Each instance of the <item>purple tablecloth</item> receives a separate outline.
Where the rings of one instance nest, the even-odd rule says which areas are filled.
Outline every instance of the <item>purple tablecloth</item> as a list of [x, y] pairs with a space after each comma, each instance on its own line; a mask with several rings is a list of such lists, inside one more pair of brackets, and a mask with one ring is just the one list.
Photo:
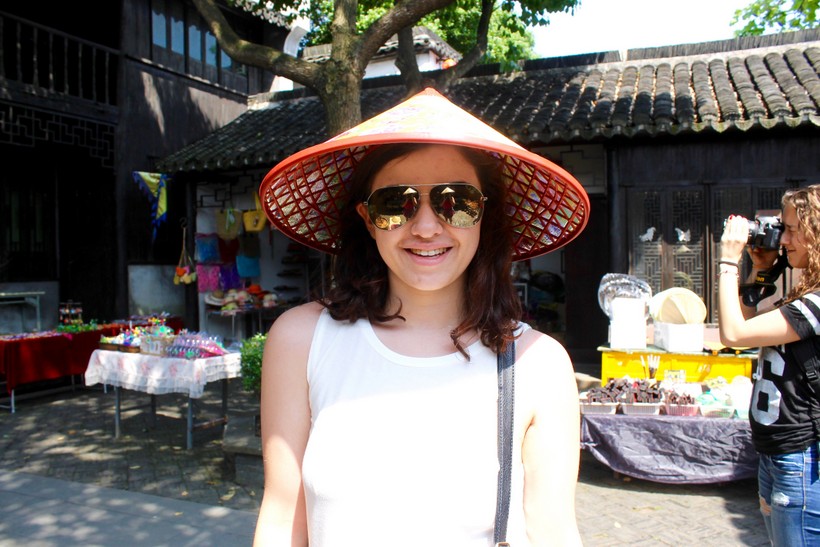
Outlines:
[[758, 458], [752, 444], [750, 427], [747, 420], [740, 419], [668, 416], [592, 415], [582, 415], [581, 434], [582, 448], [589, 450], [597, 460], [619, 473], [636, 478], [663, 483], [694, 484], [715, 483], [756, 477]]

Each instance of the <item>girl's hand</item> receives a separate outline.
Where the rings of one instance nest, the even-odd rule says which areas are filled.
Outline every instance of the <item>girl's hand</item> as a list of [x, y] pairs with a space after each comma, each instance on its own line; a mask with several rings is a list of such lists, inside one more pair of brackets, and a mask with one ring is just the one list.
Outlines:
[[729, 261], [735, 263], [739, 263], [742, 258], [743, 252], [747, 245], [749, 234], [749, 222], [745, 217], [734, 215], [730, 215], [726, 221], [721, 239], [721, 260]]

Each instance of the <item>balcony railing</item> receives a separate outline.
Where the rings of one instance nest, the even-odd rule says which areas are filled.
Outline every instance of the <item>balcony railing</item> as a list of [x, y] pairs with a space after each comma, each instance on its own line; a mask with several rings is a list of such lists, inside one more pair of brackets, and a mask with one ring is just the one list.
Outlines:
[[34, 93], [42, 92], [78, 98], [99, 104], [115, 106], [117, 102], [117, 75], [119, 54], [117, 50], [93, 43], [41, 25], [0, 12], [0, 78], [31, 88]]

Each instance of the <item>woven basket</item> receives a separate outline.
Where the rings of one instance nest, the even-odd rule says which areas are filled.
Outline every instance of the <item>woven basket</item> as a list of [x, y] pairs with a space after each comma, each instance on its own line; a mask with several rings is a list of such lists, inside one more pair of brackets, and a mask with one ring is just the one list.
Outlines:
[[141, 339], [140, 353], [159, 356], [164, 356], [166, 348], [172, 344], [176, 338], [175, 336], [162, 336], [144, 335]]
[[662, 403], [620, 403], [621, 412], [626, 415], [658, 415], [662, 406]]
[[587, 414], [591, 415], [594, 414], [598, 415], [605, 414], [615, 414], [618, 407], [618, 403], [610, 402], [582, 402], [580, 404], [580, 409], [582, 414]]
[[696, 416], [699, 415], [700, 405], [696, 404], [667, 404], [665, 408], [666, 410], [666, 414], [672, 416]]

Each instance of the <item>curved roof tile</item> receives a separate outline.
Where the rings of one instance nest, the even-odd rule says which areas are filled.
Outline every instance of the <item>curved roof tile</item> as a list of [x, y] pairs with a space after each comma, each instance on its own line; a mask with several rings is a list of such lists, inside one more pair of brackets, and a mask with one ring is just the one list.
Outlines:
[[[820, 31], [807, 31], [774, 37], [743, 39], [626, 52], [631, 61], [620, 61], [618, 52], [527, 62], [519, 72], [503, 74], [492, 73], [492, 67], [479, 67], [472, 75], [458, 80], [446, 94], [450, 99], [522, 145], [529, 146], [665, 135], [672, 137], [709, 132], [717, 134], [770, 130], [775, 128], [820, 127]], [[250, 109], [232, 122], [158, 162], [157, 168], [166, 173], [271, 167], [289, 155], [326, 139], [324, 109], [318, 98], [306, 89], [252, 97], [249, 101]], [[361, 96], [363, 118], [368, 118], [398, 103], [406, 94], [397, 77], [365, 81]], [[651, 58], [652, 52], [666, 56]]]

